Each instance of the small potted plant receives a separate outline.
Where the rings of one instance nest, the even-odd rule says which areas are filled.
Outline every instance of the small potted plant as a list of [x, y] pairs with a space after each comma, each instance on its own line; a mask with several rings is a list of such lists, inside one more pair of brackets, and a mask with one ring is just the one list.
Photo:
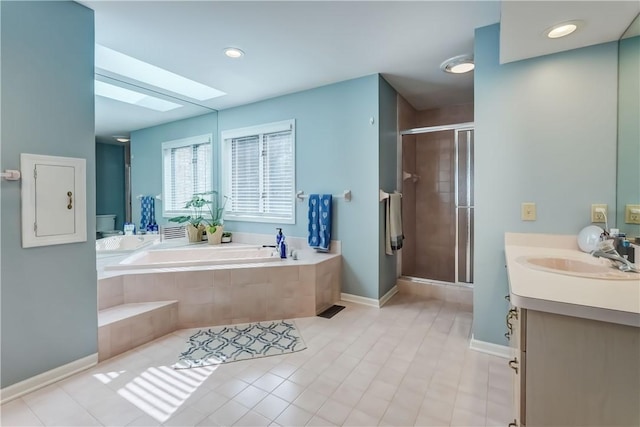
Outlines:
[[187, 223], [185, 227], [187, 236], [189, 242], [194, 243], [202, 241], [203, 233], [207, 224], [203, 215], [203, 211], [206, 205], [207, 205], [211, 202], [202, 197], [202, 194], [194, 194], [190, 200], [185, 204], [184, 208], [192, 211], [192, 215], [186, 215], [170, 218], [169, 221], [182, 224]]
[[209, 244], [220, 244], [223, 234], [223, 223], [222, 225], [224, 211], [228, 197], [224, 196], [224, 202], [220, 204], [217, 191], [213, 191], [206, 193], [201, 194], [212, 195], [211, 200], [207, 201], [206, 205], [209, 211], [209, 218], [204, 218], [204, 222], [206, 223], [206, 231]]

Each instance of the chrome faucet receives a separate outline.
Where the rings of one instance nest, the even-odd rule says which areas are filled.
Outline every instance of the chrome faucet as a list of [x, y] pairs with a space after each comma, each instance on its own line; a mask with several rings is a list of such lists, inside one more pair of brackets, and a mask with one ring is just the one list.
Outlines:
[[631, 272], [640, 273], [640, 269], [632, 263], [627, 259], [621, 256], [614, 250], [605, 251], [599, 250], [595, 250], [590, 253], [595, 257], [600, 258], [605, 258], [611, 261], [620, 270], [626, 272]]

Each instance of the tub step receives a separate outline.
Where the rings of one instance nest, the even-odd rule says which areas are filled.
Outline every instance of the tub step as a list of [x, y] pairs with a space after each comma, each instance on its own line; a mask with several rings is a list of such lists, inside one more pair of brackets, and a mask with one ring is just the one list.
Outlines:
[[173, 300], [169, 301], [162, 301], [122, 304], [98, 311], [98, 342], [99, 362], [172, 332], [177, 329], [177, 313], [178, 301]]

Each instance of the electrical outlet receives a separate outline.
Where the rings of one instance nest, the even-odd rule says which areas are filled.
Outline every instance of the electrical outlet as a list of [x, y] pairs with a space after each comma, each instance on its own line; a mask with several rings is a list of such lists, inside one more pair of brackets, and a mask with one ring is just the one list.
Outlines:
[[591, 204], [591, 223], [605, 223], [608, 215], [607, 208], [607, 204]]
[[536, 219], [536, 204], [532, 202], [526, 202], [521, 204], [521, 220], [526, 221], [535, 221]]
[[640, 224], [640, 205], [626, 205], [625, 208], [625, 223], [630, 224]]

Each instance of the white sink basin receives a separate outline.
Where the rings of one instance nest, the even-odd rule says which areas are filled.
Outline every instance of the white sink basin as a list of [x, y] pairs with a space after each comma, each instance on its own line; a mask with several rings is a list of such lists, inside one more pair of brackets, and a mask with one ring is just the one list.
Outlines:
[[576, 259], [557, 257], [529, 256], [516, 258], [516, 261], [525, 266], [533, 269], [545, 271], [553, 273], [596, 279], [611, 280], [635, 280], [640, 281], [640, 274], [629, 272], [623, 272], [607, 264], [597, 262], [591, 263]]

